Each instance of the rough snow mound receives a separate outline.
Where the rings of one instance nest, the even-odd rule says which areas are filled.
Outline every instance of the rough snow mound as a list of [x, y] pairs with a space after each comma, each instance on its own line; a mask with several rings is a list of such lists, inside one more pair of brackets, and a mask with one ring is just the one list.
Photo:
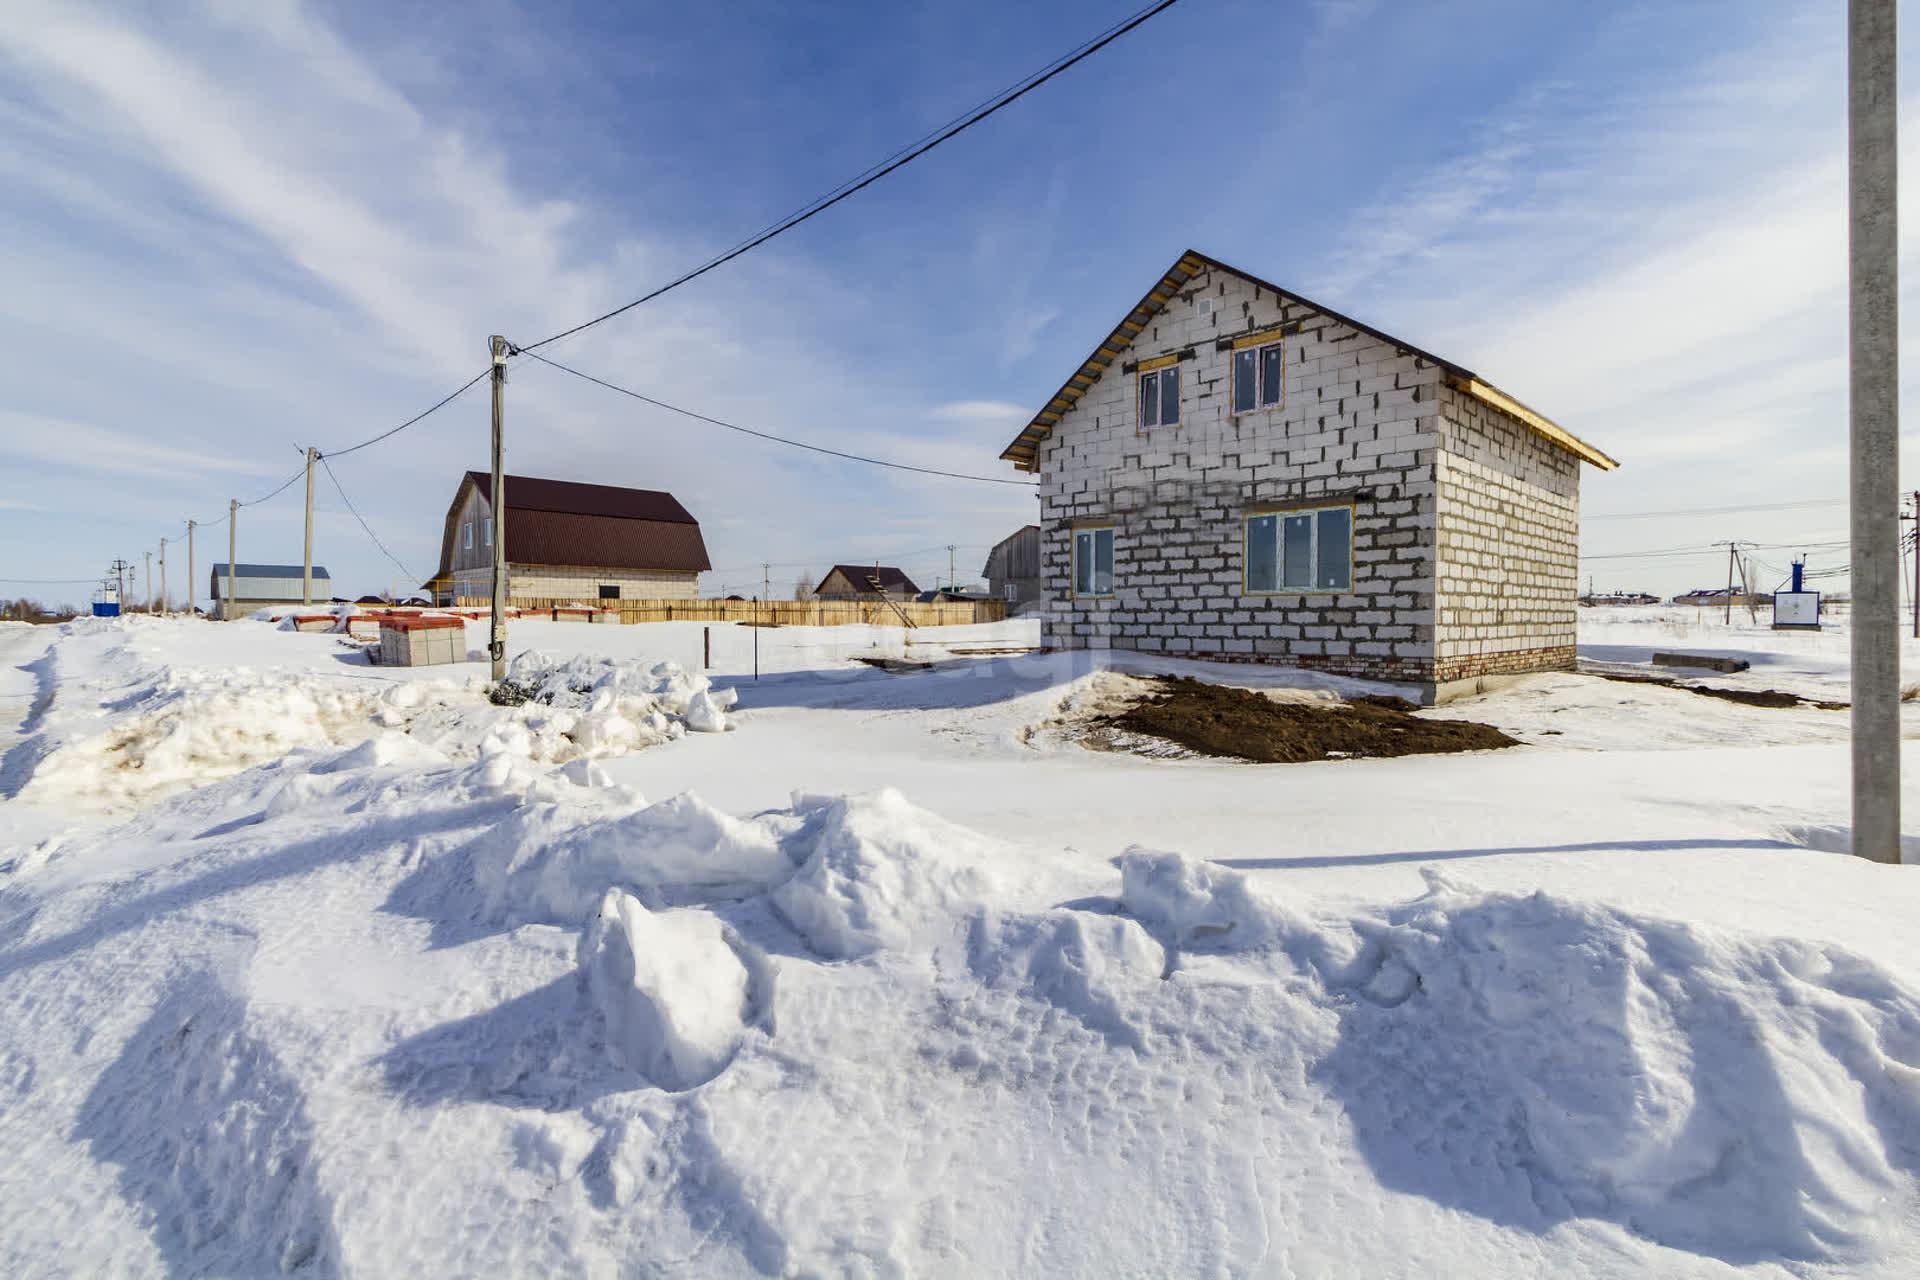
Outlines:
[[589, 994], [605, 1020], [608, 1048], [615, 1062], [669, 1091], [688, 1090], [715, 1077], [731, 1060], [745, 1035], [751, 977], [717, 917], [700, 910], [650, 912], [635, 896], [609, 888], [579, 941], [579, 962]]
[[788, 849], [804, 858], [795, 874], [772, 893], [773, 904], [816, 953], [845, 960], [882, 949], [908, 947], [930, 927], [983, 907], [997, 886], [989, 866], [998, 860], [998, 846], [987, 838], [914, 806], [891, 788], [861, 797], [796, 797], [793, 811], [805, 824], [789, 838]]
[[369, 719], [375, 700], [363, 687], [347, 682], [245, 669], [164, 668], [107, 705], [109, 714], [51, 730], [21, 796], [40, 803], [82, 799], [114, 807], [125, 806], [222, 778], [304, 747], [327, 748], [372, 731]]
[[1861, 1259], [1907, 1209], [1920, 1156], [1920, 1001], [1872, 964], [1833, 947], [1789, 940], [1749, 940], [1549, 896], [1478, 892], [1429, 871], [1429, 893], [1359, 927], [1372, 941], [1362, 971], [1346, 975], [1363, 996], [1344, 1014], [1341, 1042], [1316, 1075], [1345, 1102], [1359, 1142], [1383, 1183], [1493, 1218], [1541, 1229], [1567, 1217], [1608, 1218], [1660, 1243], [1737, 1262], [1776, 1257], [1843, 1262]]
[[644, 714], [653, 713], [683, 721], [688, 729], [701, 732], [721, 732], [729, 728], [724, 713], [738, 697], [734, 689], [714, 690], [706, 675], [690, 672], [672, 662], [649, 663], [583, 655], [560, 661], [539, 651], [526, 651], [512, 660], [505, 679], [515, 695], [542, 705], [597, 713], [638, 705]]
[[472, 873], [489, 919], [577, 924], [592, 911], [610, 885], [627, 891], [656, 906], [761, 893], [791, 876], [795, 865], [783, 842], [798, 823], [778, 812], [750, 819], [734, 818], [688, 793], [645, 808], [636, 796], [607, 816], [583, 823], [579, 803], [571, 800], [525, 806], [488, 833], [474, 850]]
[[1146, 850], [1135, 846], [1118, 858], [1122, 876], [1121, 904], [1124, 910], [1164, 938], [1169, 944], [1185, 948], [1241, 949], [1262, 946], [1284, 935], [1303, 935], [1314, 927], [1253, 887], [1243, 873], [1179, 854]]

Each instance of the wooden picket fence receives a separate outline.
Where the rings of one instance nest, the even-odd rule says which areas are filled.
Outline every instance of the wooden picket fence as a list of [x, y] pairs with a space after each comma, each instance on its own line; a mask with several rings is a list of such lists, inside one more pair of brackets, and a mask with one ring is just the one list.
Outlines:
[[[1005, 600], [918, 603], [904, 602], [823, 600], [761, 602], [717, 599], [585, 601], [575, 598], [544, 598], [512, 597], [511, 606], [531, 615], [584, 604], [618, 612], [623, 624], [672, 621], [749, 623], [768, 626], [909, 625], [914, 627], [964, 625], [1005, 620], [1007, 607]], [[488, 610], [491, 602], [485, 598], [458, 598], [454, 608]]]

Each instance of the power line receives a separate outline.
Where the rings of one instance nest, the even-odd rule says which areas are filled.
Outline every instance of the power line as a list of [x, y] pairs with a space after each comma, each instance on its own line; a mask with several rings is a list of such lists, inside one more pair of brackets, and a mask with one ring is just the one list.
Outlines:
[[916, 159], [1007, 106], [1171, 6], [1178, 0], [1160, 0], [1088, 41], [979, 107], [873, 168], [739, 244], [639, 298], [596, 317], [520, 349], [529, 352], [609, 320], [681, 286], [801, 224]]
[[247, 502], [240, 503], [240, 507], [248, 507], [261, 504], [275, 497], [300, 479], [305, 473], [304, 465], [298, 469], [285, 481], [269, 493], [260, 498]]
[[48, 585], [83, 585], [96, 583], [100, 581], [99, 576], [85, 579], [39, 579], [17, 578], [0, 578], [0, 583], [15, 584]]
[[1851, 500], [1845, 498], [1835, 498], [1728, 507], [1584, 514], [1581, 518], [1583, 522], [1589, 521], [1739, 514], [1754, 512], [1845, 505]]
[[318, 456], [343, 457], [384, 440], [417, 423], [449, 404], [489, 375], [491, 368], [490, 363], [471, 379], [427, 409], [392, 428], [349, 447], [324, 453]]
[[1033, 488], [1033, 482], [1001, 477], [990, 477], [897, 463], [845, 452], [803, 442], [732, 423], [670, 404], [557, 362], [527, 347], [520, 347], [520, 352], [540, 362], [602, 387], [659, 408], [699, 421], [758, 438], [821, 454], [880, 467], [941, 477]]
[[417, 582], [418, 578], [388, 550], [350, 501], [327, 460], [326, 455], [319, 455], [319, 459], [342, 500], [375, 545], [411, 582]]

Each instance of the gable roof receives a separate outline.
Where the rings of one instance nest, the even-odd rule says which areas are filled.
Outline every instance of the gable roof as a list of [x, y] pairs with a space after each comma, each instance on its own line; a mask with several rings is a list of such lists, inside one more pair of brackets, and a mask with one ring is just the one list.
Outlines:
[[879, 579], [882, 590], [889, 594], [898, 592], [910, 595], [918, 593], [919, 589], [898, 567], [882, 566], [837, 564], [832, 566], [816, 588], [816, 595], [836, 573], [840, 573], [860, 591], [870, 591], [868, 579], [875, 576]]
[[[711, 566], [697, 520], [668, 492], [509, 475], [503, 477], [507, 514], [504, 552], [509, 563], [532, 565], [566, 565], [679, 572], [703, 572]], [[447, 513], [438, 576], [451, 574], [456, 521], [470, 491], [490, 496], [491, 473], [474, 470], [464, 473]]]
[[1301, 304], [1337, 322], [1440, 367], [1451, 387], [1515, 417], [1525, 426], [1586, 461], [1608, 471], [1619, 466], [1615, 460], [1489, 384], [1469, 370], [1304, 297], [1189, 248], [1064, 383], [999, 456], [1023, 470], [1037, 471], [1039, 444], [1111, 364], [1120, 358], [1138, 335], [1193, 278], [1206, 271], [1220, 271], [1272, 292], [1283, 300]]

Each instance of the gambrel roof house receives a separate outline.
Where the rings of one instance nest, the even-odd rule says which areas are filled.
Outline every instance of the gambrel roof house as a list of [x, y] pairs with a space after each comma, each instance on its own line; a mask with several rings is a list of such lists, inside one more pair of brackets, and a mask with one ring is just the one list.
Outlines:
[[1412, 684], [1431, 702], [1480, 689], [1492, 678], [1574, 666], [1579, 466], [1614, 469], [1615, 460], [1463, 367], [1198, 252], [1184, 252], [1000, 455], [1039, 477], [1046, 640], [1051, 647], [1128, 649], [1218, 659], [1280, 663]]
[[[660, 491], [509, 475], [504, 478], [506, 555], [511, 599], [610, 600], [687, 599], [698, 596], [698, 575], [711, 567], [697, 520], [670, 494]], [[482, 598], [490, 592], [493, 528], [490, 473], [475, 470], [463, 474], [447, 513], [437, 585], [440, 594], [461, 598]]]

